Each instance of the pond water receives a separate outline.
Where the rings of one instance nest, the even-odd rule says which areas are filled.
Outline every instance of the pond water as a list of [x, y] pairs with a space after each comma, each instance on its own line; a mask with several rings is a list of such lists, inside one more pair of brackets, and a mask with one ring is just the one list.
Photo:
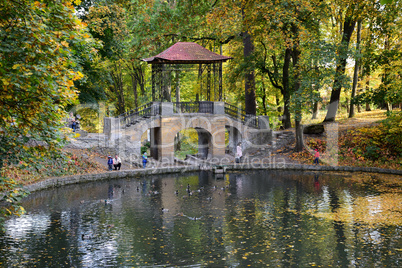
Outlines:
[[[348, 180], [349, 174], [334, 174], [259, 171], [253, 172], [226, 174], [220, 178], [208, 172], [132, 178], [75, 185], [32, 193], [23, 203], [27, 214], [7, 220], [4, 233], [0, 233], [0, 267], [214, 267], [261, 267], [265, 266], [286, 267], [401, 267], [401, 226], [397, 220], [386, 223], [370, 220], [385, 211], [381, 194], [368, 187], [362, 187]], [[400, 194], [395, 196], [399, 203]]]

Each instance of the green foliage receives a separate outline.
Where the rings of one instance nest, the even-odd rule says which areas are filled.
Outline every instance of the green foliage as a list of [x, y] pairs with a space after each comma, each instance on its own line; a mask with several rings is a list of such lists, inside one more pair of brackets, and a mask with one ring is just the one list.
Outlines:
[[347, 163], [357, 161], [363, 164], [368, 160], [377, 162], [375, 163], [381, 165], [387, 162], [389, 167], [394, 168], [402, 163], [402, 150], [400, 145], [402, 141], [402, 119], [401, 112], [397, 113], [393, 114], [388, 118], [379, 124], [374, 126], [361, 128], [349, 131], [346, 135], [341, 138], [340, 143], [342, 149], [340, 153], [341, 159]]
[[185, 129], [180, 132], [180, 140], [175, 139], [177, 149], [175, 152], [176, 157], [180, 159], [184, 159], [187, 155], [194, 155], [198, 153], [198, 134], [196, 130], [194, 129]]
[[103, 118], [100, 118], [101, 114], [99, 113], [99, 109], [100, 108], [95, 105], [93, 105], [89, 107], [80, 108], [80, 107], [76, 110], [75, 115], [79, 114], [81, 118], [82, 119], [79, 119], [80, 124], [80, 128], [88, 132], [93, 133], [99, 133], [102, 131], [103, 127]]
[[385, 142], [388, 146], [394, 153], [395, 156], [402, 156], [402, 145], [401, 147], [402, 141], [402, 113], [401, 111], [398, 111], [391, 113], [387, 119], [383, 121], [381, 127], [384, 136], [381, 140], [381, 142]]
[[367, 146], [366, 148], [366, 152], [364, 154], [365, 157], [371, 160], [377, 160], [379, 158], [380, 154], [380, 148], [376, 146]]
[[14, 180], [6, 177], [0, 176], [0, 194], [2, 194], [2, 198], [0, 200], [1, 205], [0, 206], [0, 229], [4, 228], [3, 227], [4, 221], [7, 217], [14, 215], [18, 216], [24, 214], [25, 212], [24, 208], [20, 204], [21, 199], [30, 193], [24, 190], [23, 190], [19, 184]]
[[146, 152], [150, 149], [151, 145], [150, 142], [146, 142], [142, 147], [141, 145], [141, 154], [145, 153]]
[[[73, 56], [74, 52], [72, 46], [82, 44], [90, 38], [83, 25], [74, 15], [75, 11], [70, 1], [65, 0], [57, 1], [49, 1], [17, 0], [15, 1], [1, 1], [0, 6], [2, 13], [0, 20], [1, 29], [0, 34], [0, 89], [0, 150], [1, 168], [7, 165], [22, 161], [33, 167], [37, 167], [40, 159], [47, 155], [57, 155], [57, 150], [64, 142], [64, 135], [60, 130], [62, 126], [62, 120], [66, 115], [64, 111], [67, 105], [76, 102], [77, 96], [74, 86], [74, 81], [83, 78]], [[8, 184], [11, 188], [3, 188], [7, 197], [19, 188], [8, 178], [2, 177], [3, 186]]]

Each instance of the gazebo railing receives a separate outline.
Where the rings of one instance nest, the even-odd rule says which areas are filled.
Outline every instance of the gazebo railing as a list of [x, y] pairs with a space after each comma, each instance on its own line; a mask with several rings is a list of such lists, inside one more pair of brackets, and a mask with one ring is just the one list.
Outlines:
[[245, 110], [242, 109], [231, 104], [225, 102], [224, 107], [225, 114], [233, 118], [238, 120], [247, 125], [255, 128], [259, 128], [258, 117], [254, 115], [248, 114], [246, 114]]
[[176, 113], [208, 113], [213, 114], [214, 112], [214, 102], [210, 101], [197, 101], [193, 102], [174, 102], [173, 105], [173, 112]]

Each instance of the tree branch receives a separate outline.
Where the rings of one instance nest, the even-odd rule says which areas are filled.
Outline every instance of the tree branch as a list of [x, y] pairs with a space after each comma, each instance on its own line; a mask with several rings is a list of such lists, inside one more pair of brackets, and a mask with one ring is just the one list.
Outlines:
[[220, 41], [218, 38], [214, 37], [207, 37], [209, 36], [203, 37], [194, 37], [182, 36], [172, 33], [170, 34], [165, 34], [162, 36], [167, 37], [177, 37], [180, 39], [188, 39], [193, 41], [206, 40], [216, 41], [220, 43], [221, 44], [226, 44], [228, 43], [236, 37], [235, 35], [230, 36], [225, 39], [226, 40]]
[[[267, 73], [270, 81], [272, 85], [276, 88], [281, 90], [281, 92], [283, 91], [283, 87], [279, 85], [279, 83], [275, 80], [274, 75], [265, 64], [267, 56], [267, 49], [264, 43], [265, 42], [260, 41], [260, 42], [264, 48], [264, 59], [263, 64], [259, 66], [259, 70], [260, 69], [262, 73]], [[277, 68], [276, 64], [276, 60], [274, 56], [272, 56], [274, 64], [274, 69], [276, 69]]]

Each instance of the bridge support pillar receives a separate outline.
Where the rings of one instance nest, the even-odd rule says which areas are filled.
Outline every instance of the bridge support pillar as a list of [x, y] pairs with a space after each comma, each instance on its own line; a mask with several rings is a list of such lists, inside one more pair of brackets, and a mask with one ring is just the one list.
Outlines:
[[211, 149], [210, 151], [210, 147], [212, 146], [211, 140], [211, 136], [208, 132], [203, 129], [196, 129], [198, 134], [198, 155], [203, 159], [207, 159], [209, 156]]
[[157, 128], [151, 128], [150, 131], [150, 156], [155, 159], [158, 159], [159, 157], [159, 148], [158, 150], [159, 145], [161, 142], [161, 134], [160, 127], [155, 127]]
[[240, 133], [236, 128], [229, 126], [227, 128], [229, 135], [229, 150], [230, 154], [235, 155], [236, 153], [237, 148], [237, 144], [242, 141], [242, 137]]
[[210, 130], [212, 135], [211, 139], [212, 145], [211, 144], [212, 152], [210, 153], [210, 157], [218, 159], [224, 158], [225, 156], [225, 150], [226, 146], [225, 141], [225, 119], [217, 117], [213, 122], [211, 130]]
[[161, 118], [161, 124], [158, 147], [158, 160], [167, 163], [174, 163], [174, 142], [176, 134], [180, 131], [180, 125], [175, 117], [168, 118]]

